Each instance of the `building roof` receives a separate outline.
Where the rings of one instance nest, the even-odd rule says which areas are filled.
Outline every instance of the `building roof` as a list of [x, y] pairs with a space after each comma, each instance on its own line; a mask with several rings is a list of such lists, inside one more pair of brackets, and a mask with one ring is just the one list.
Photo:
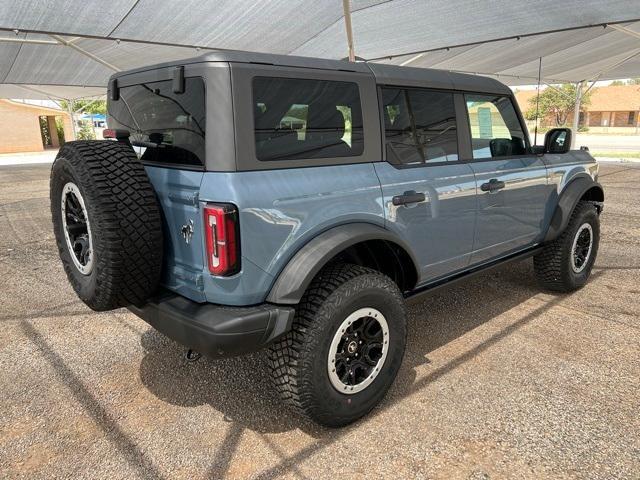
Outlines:
[[594, 87], [594, 91], [590, 99], [590, 104], [585, 108], [590, 111], [635, 111], [640, 110], [640, 85], [625, 85], [619, 86]]
[[37, 111], [45, 115], [53, 115], [58, 116], [62, 115], [67, 117], [69, 113], [63, 110], [49, 107], [19, 102], [14, 101], [6, 99], [0, 99], [0, 103], [8, 104], [8, 105], [19, 108], [23, 108], [32, 111]]
[[[591, 92], [589, 104], [584, 106], [584, 110], [593, 112], [598, 111], [640, 111], [640, 85], [631, 85], [611, 86], [594, 87]], [[531, 107], [530, 99], [535, 99], [536, 94], [536, 90], [522, 90], [515, 93], [516, 98], [520, 107], [523, 112], [527, 110]]]
[[529, 102], [530, 99], [535, 99], [537, 94], [537, 90], [515, 90], [515, 96], [521, 111], [524, 113], [532, 106]]

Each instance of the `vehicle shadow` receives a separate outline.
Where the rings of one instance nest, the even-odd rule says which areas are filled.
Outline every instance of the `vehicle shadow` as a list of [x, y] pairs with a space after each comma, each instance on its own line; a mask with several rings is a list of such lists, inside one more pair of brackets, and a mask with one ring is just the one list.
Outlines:
[[[302, 417], [292, 414], [280, 401], [270, 382], [266, 354], [262, 352], [243, 357], [219, 360], [204, 358], [191, 364], [183, 358], [184, 348], [151, 328], [141, 336], [141, 343], [146, 351], [140, 366], [140, 374], [143, 384], [161, 400], [180, 406], [198, 406], [207, 404], [223, 414], [225, 420], [259, 433], [277, 433], [299, 428], [315, 438], [327, 440], [338, 430], [325, 429]], [[510, 265], [442, 289], [409, 307], [407, 348], [403, 365], [395, 383], [386, 399], [372, 414], [389, 406], [426, 385], [423, 380], [417, 385], [415, 368], [429, 362], [429, 353], [509, 310], [541, 292], [535, 281], [530, 260]], [[472, 356], [463, 360], [471, 360]]]

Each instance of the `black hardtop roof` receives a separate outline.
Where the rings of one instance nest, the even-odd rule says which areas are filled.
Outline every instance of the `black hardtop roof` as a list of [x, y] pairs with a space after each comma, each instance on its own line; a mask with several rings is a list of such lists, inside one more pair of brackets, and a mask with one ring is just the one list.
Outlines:
[[363, 62], [350, 62], [342, 60], [334, 60], [318, 58], [228, 50], [212, 50], [200, 56], [153, 65], [116, 73], [111, 78], [117, 78], [122, 76], [140, 72], [175, 66], [199, 63], [215, 62], [248, 63], [328, 70], [365, 73], [373, 74], [378, 84], [424, 87], [506, 94], [512, 94], [511, 90], [507, 86], [493, 78], [434, 69], [406, 67], [386, 64]]
[[510, 88], [497, 80], [484, 76], [465, 74], [443, 70], [423, 68], [416, 68], [375, 63], [366, 63], [374, 75], [378, 84], [387, 85], [409, 86], [435, 88], [486, 93], [512, 95]]

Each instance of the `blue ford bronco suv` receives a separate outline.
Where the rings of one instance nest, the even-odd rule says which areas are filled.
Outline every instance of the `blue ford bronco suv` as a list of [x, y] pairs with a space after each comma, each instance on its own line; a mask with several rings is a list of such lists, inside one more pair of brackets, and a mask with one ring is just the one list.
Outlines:
[[51, 172], [51, 207], [58, 248], [66, 274], [79, 297], [95, 311], [126, 307], [161, 332], [189, 348], [212, 357], [232, 356], [267, 348], [275, 386], [286, 402], [322, 425], [345, 425], [365, 415], [382, 399], [400, 368], [407, 338], [405, 301], [435, 288], [505, 262], [531, 256], [542, 287], [556, 291], [569, 292], [585, 285], [597, 254], [604, 195], [598, 181], [598, 166], [586, 149], [570, 151], [571, 130], [557, 128], [547, 133], [543, 147], [532, 146], [511, 89], [493, 79], [443, 71], [243, 52], [213, 51], [203, 56], [114, 74], [108, 85], [108, 127], [104, 140], [68, 142], [59, 152]]

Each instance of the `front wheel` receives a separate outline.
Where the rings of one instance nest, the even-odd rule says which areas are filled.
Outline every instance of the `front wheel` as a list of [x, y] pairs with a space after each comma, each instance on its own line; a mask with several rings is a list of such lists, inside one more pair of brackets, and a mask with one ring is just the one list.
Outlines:
[[599, 217], [594, 204], [590, 202], [580, 201], [575, 208], [564, 232], [555, 240], [546, 245], [541, 253], [534, 257], [534, 269], [539, 282], [547, 289], [560, 292], [568, 292], [576, 290], [585, 285], [589, 277], [598, 252], [600, 231]]
[[275, 385], [285, 401], [315, 421], [327, 426], [337, 427], [351, 423], [366, 414], [380, 402], [395, 378], [402, 362], [406, 341], [406, 312], [403, 298], [396, 284], [389, 278], [377, 271], [350, 264], [335, 264], [324, 269], [312, 283], [301, 301], [291, 331], [270, 348], [270, 364]]

